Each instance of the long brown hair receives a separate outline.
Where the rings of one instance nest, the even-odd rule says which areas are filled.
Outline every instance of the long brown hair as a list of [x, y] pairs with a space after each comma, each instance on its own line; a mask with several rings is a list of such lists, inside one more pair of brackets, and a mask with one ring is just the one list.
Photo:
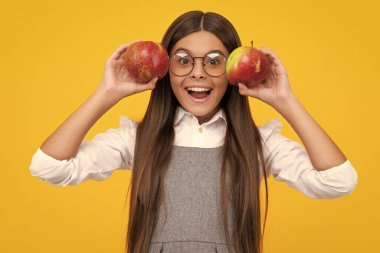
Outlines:
[[[261, 136], [252, 118], [247, 97], [239, 94], [237, 86], [229, 85], [220, 105], [226, 114], [227, 126], [225, 140], [222, 150], [222, 164], [220, 177], [222, 214], [226, 239], [231, 252], [242, 253], [257, 253], [262, 252], [262, 244], [267, 214], [268, 196], [267, 179], [264, 160]], [[129, 221], [126, 242], [126, 248], [129, 253], [144, 253], [148, 251], [154, 228], [157, 220], [159, 207], [164, 200], [163, 191], [165, 174], [170, 160], [174, 138], [174, 122], [176, 110], [179, 103], [171, 89], [169, 75], [168, 73], [163, 79], [159, 80], [155, 88], [152, 92], [147, 110], [137, 129], [131, 187]], [[241, 44], [238, 34], [232, 24], [219, 14], [209, 12], [191, 11], [180, 16], [168, 28], [162, 40], [162, 45], [170, 52], [177, 41], [191, 33], [203, 30], [210, 32], [217, 36], [230, 53]], [[266, 195], [265, 217], [263, 233], [261, 229], [260, 188], [260, 180], [263, 175], [265, 183]], [[231, 202], [234, 217], [232, 236], [229, 232], [227, 211]]]

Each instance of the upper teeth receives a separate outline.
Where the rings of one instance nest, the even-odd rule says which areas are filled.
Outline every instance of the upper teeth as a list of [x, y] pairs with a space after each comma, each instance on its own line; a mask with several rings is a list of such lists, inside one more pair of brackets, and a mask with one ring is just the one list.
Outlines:
[[206, 88], [194, 87], [190, 87], [186, 89], [189, 91], [200, 92], [206, 91], [206, 92], [211, 90], [210, 88]]

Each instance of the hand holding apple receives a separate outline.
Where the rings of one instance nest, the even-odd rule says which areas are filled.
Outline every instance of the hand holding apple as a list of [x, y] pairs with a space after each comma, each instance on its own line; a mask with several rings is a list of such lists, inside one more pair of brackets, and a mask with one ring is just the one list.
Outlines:
[[260, 51], [265, 54], [269, 62], [269, 68], [267, 76], [265, 80], [261, 83], [251, 88], [242, 83], [238, 83], [239, 89], [240, 94], [253, 97], [258, 99], [270, 105], [276, 109], [284, 102], [295, 97], [291, 88], [288, 77], [287, 72], [284, 66], [278, 57], [274, 52], [267, 48], [260, 48]]
[[154, 78], [148, 82], [144, 84], [138, 84], [126, 69], [125, 60], [125, 53], [128, 47], [134, 43], [139, 41], [139, 40], [121, 46], [113, 52], [109, 58], [106, 63], [102, 81], [98, 89], [106, 93], [108, 98], [117, 102], [123, 98], [146, 90], [150, 90], [155, 88], [156, 82], [159, 78]]

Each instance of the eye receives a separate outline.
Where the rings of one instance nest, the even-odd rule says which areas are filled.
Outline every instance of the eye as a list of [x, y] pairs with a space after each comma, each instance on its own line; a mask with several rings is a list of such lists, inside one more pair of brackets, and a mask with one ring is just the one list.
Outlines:
[[209, 62], [209, 64], [214, 65], [216, 65], [220, 63], [221, 62], [217, 59], [210, 59]]
[[179, 63], [184, 65], [189, 63], [189, 59], [182, 57], [178, 59], [178, 63]]
[[190, 55], [184, 52], [177, 52], [174, 56], [175, 61], [177, 64], [184, 65], [191, 65], [192, 63], [192, 59]]
[[206, 56], [205, 60], [206, 64], [211, 65], [219, 65], [223, 62], [224, 58], [225, 57], [221, 54], [216, 52], [212, 53], [210, 53]]

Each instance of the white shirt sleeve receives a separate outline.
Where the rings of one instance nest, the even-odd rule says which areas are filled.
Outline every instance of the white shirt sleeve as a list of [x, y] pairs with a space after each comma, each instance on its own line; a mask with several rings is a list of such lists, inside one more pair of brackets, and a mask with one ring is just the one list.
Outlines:
[[283, 136], [279, 133], [282, 128], [281, 120], [272, 120], [263, 126], [259, 127], [264, 143], [265, 154], [269, 168], [268, 175], [272, 174], [275, 180], [285, 182], [290, 186], [303, 193], [303, 194], [312, 198], [325, 199], [330, 199], [351, 194], [356, 186], [358, 179], [358, 175], [351, 163], [347, 160], [341, 164], [323, 171], [319, 171], [314, 168], [306, 151], [300, 144]]
[[123, 169], [132, 168], [133, 163], [135, 140], [137, 125], [135, 122], [124, 116], [120, 116], [120, 127], [116, 129], [110, 129], [105, 132], [97, 134], [92, 140], [84, 140], [81, 144], [76, 155], [68, 160], [58, 160], [46, 154], [39, 147], [32, 158], [31, 164], [29, 169], [32, 175], [53, 185], [60, 186], [77, 185], [89, 179], [101, 181], [107, 178], [117, 169]]

